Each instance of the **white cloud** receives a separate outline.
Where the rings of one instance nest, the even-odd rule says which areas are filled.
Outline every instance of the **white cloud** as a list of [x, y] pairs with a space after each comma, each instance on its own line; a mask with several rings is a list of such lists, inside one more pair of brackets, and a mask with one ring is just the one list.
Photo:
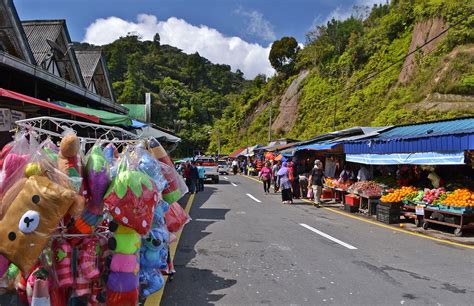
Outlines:
[[334, 18], [334, 19], [339, 20], [344, 20], [350, 17], [355, 14], [354, 7], [358, 6], [359, 7], [367, 7], [370, 9], [372, 8], [374, 4], [384, 4], [388, 1], [386, 0], [355, 0], [352, 6], [347, 6], [343, 7], [339, 6], [337, 7], [327, 15], [325, 19], [320, 19], [322, 18], [318, 17], [318, 21], [323, 21], [322, 24], [326, 24], [326, 23]]
[[268, 60], [271, 45], [264, 47], [258, 44], [250, 43], [245, 41], [238, 37], [227, 37], [215, 29], [202, 25], [197, 26], [189, 24], [185, 20], [172, 17], [165, 21], [158, 21], [156, 16], [145, 14], [139, 14], [136, 22], [124, 20], [117, 17], [111, 17], [98, 19], [87, 28], [83, 41], [93, 44], [100, 45], [107, 44], [132, 32], [140, 35], [143, 40], [152, 40], [154, 35], [158, 32], [160, 36], [160, 40], [162, 44], [168, 44], [181, 49], [186, 53], [191, 54], [197, 52], [202, 56], [214, 63], [230, 65], [234, 71], [238, 69], [244, 72], [246, 78], [250, 79], [261, 73], [271, 76], [275, 73]]
[[267, 41], [273, 41], [277, 38], [273, 30], [273, 25], [267, 20], [263, 16], [263, 14], [257, 11], [246, 11], [240, 8], [235, 11], [236, 15], [237, 14], [244, 17], [248, 24], [246, 29], [247, 33], [254, 36], [259, 37]]

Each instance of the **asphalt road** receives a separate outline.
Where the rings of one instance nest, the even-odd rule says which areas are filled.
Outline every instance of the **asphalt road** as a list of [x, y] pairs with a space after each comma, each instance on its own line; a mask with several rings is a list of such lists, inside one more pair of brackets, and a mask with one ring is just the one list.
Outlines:
[[221, 178], [221, 183], [216, 185], [206, 185], [205, 191], [196, 195], [190, 214], [193, 219], [185, 228], [181, 237], [175, 259], [176, 276], [172, 282], [168, 283], [163, 294], [162, 305], [207, 305], [211, 304], [240, 305], [259, 304], [284, 305], [474, 305], [474, 254], [471, 250], [403, 233], [357, 220], [323, 209], [317, 209], [303, 202], [288, 206], [281, 203], [280, 195], [264, 195], [262, 185], [245, 177], [237, 176], [227, 176], [228, 180]]

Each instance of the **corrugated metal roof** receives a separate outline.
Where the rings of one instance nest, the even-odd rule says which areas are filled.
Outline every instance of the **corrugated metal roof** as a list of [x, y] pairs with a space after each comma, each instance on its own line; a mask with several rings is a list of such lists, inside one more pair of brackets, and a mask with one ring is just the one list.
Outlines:
[[409, 125], [397, 126], [391, 129], [381, 133], [377, 138], [380, 139], [394, 138], [417, 137], [425, 137], [434, 135], [438, 135], [458, 133], [465, 131], [474, 130], [474, 117], [467, 117], [465, 118], [461, 118], [449, 120], [430, 122]]
[[101, 58], [101, 51], [79, 51], [75, 50], [76, 55], [81, 71], [83, 77], [85, 82], [86, 88], [88, 88], [93, 76], [97, 66]]
[[56, 41], [60, 35], [63, 26], [64, 20], [47, 20], [43, 21], [22, 21], [23, 28], [36, 61], [39, 66], [46, 57], [49, 52], [50, 52], [51, 48], [47, 42], [47, 38], [52, 41]]

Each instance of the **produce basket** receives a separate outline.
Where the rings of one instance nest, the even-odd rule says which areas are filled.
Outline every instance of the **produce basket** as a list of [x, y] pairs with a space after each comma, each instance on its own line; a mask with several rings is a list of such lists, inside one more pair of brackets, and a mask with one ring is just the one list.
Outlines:
[[354, 194], [348, 194], [346, 195], [345, 196], [345, 203], [351, 206], [353, 206], [358, 207], [360, 204], [360, 197]]

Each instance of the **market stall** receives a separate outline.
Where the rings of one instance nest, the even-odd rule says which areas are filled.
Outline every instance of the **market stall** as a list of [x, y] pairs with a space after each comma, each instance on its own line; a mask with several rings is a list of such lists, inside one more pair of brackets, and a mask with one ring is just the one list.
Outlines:
[[180, 231], [189, 218], [177, 202], [188, 189], [175, 170], [172, 162], [160, 143], [154, 139], [141, 139], [135, 134], [117, 127], [111, 127], [63, 119], [44, 117], [19, 121], [14, 141], [3, 147], [0, 158], [0, 235], [6, 237], [0, 246], [0, 283], [2, 292], [14, 292], [20, 304], [45, 305], [136, 305], [161, 289], [164, 282], [164, 275], [171, 275], [175, 273], [168, 251], [175, 232]]
[[456, 119], [393, 127], [369, 139], [348, 142], [343, 145], [347, 161], [359, 164], [368, 165], [374, 168], [376, 173], [385, 173], [384, 178], [393, 188], [385, 188], [384, 194], [380, 199], [381, 203], [377, 207], [377, 218], [381, 221], [388, 223], [400, 223], [400, 216], [413, 220], [419, 226], [423, 225], [425, 229], [434, 224], [456, 228], [455, 234], [460, 237], [464, 230], [472, 229], [474, 225], [472, 214], [474, 206], [474, 174], [471, 153], [474, 148], [474, 116]]

